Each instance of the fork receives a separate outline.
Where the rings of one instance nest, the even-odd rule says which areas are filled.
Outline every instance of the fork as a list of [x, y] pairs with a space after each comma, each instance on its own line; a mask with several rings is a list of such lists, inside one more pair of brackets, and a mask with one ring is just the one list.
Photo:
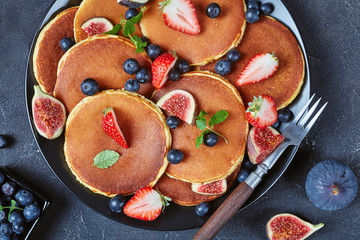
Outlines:
[[[213, 239], [221, 229], [240, 208], [243, 205], [253, 192], [255, 188], [261, 181], [263, 176], [270, 170], [287, 147], [293, 145], [298, 146], [313, 126], [326, 106], [327, 102], [316, 112], [315, 111], [320, 102], [321, 98], [318, 99], [308, 111], [307, 110], [315, 95], [314, 94], [296, 116], [282, 132], [284, 139], [282, 143], [260, 164], [256, 167], [258, 168], [248, 176], [245, 181], [238, 185], [217, 210], [194, 236], [194, 240]], [[311, 118], [314, 113], [315, 115]]]

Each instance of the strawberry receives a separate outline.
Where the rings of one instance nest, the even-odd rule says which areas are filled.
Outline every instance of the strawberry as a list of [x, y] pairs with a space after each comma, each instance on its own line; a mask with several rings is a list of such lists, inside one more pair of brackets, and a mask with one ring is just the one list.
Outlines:
[[200, 26], [194, 5], [190, 0], [166, 0], [160, 3], [163, 13], [164, 20], [166, 25], [171, 28], [178, 31], [191, 35], [197, 35], [200, 31]]
[[254, 97], [254, 100], [248, 104], [248, 107], [246, 111], [248, 122], [256, 128], [265, 128], [274, 124], [277, 120], [277, 111], [274, 100], [271, 96], [265, 95], [260, 95], [258, 98]]
[[124, 213], [130, 217], [147, 221], [151, 221], [155, 219], [160, 215], [162, 208], [169, 205], [167, 201], [170, 201], [171, 199], [162, 195], [158, 192], [150, 187], [144, 187], [136, 192], [136, 194], [128, 201], [124, 207]]
[[106, 108], [104, 111], [104, 115], [102, 119], [102, 125], [105, 132], [118, 143], [123, 147], [127, 149], [128, 149], [128, 146], [126, 142], [123, 134], [117, 122], [115, 114], [113, 109], [111, 108]]
[[168, 77], [168, 74], [171, 68], [175, 65], [177, 58], [178, 57], [174, 54], [169, 53], [165, 53], [156, 58], [152, 64], [151, 70], [152, 72], [152, 83], [154, 87], [158, 89], [162, 87], [165, 83]]
[[249, 84], [253, 84], [264, 80], [268, 78], [274, 74], [278, 68], [279, 64], [278, 58], [276, 57], [274, 53], [260, 53], [251, 58], [250, 60], [240, 74], [236, 82], [237, 86], [241, 86]]

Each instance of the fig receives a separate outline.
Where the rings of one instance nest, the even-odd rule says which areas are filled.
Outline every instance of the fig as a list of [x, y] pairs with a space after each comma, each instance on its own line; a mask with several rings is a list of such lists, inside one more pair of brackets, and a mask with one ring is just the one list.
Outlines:
[[141, 7], [146, 4], [149, 0], [117, 0], [117, 3], [125, 7], [130, 8], [137, 8]]
[[167, 93], [158, 100], [157, 105], [161, 108], [167, 111], [181, 119], [189, 124], [193, 124], [194, 123], [196, 106], [195, 101], [193, 97], [189, 92], [182, 90], [174, 90], [172, 91]]
[[223, 180], [220, 180], [208, 183], [192, 183], [192, 191], [197, 193], [207, 195], [211, 195], [222, 194], [226, 192], [227, 188], [227, 183], [226, 179], [221, 179]]
[[357, 178], [349, 166], [337, 161], [331, 160], [327, 160], [319, 163], [311, 169], [307, 177], [305, 187], [308, 198], [317, 208], [328, 211], [335, 211], [346, 207], [351, 203], [357, 194], [358, 188]]
[[113, 24], [107, 19], [103, 17], [93, 17], [84, 22], [81, 26], [82, 29], [87, 33], [89, 37], [100, 34], [102, 34], [113, 29]]
[[310, 235], [324, 226], [324, 224], [322, 223], [315, 225], [313, 225], [301, 219], [294, 215], [287, 213], [283, 213], [274, 216], [267, 222], [266, 229], [267, 235], [270, 240], [300, 240], [305, 239], [310, 236]]
[[64, 105], [60, 101], [53, 97], [47, 94], [43, 93], [38, 85], [34, 85], [34, 90], [35, 92], [32, 101], [32, 110], [34, 123], [37, 130], [40, 135], [48, 139], [53, 139], [59, 137], [63, 131], [66, 120], [66, 111]]
[[250, 161], [254, 164], [258, 164], [262, 162], [265, 158], [267, 156], [282, 142], [284, 138], [278, 131], [273, 128], [269, 126], [261, 129], [253, 127], [250, 131], [248, 137], [247, 146], [247, 150]]

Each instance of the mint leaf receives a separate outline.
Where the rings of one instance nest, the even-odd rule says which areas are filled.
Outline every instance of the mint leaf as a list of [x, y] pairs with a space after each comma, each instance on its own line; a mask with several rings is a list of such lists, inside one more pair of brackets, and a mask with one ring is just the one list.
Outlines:
[[203, 138], [205, 134], [209, 132], [209, 130], [206, 130], [202, 132], [200, 136], [196, 138], [196, 148], [199, 148], [200, 146], [203, 142]]
[[206, 128], [206, 119], [204, 118], [200, 118], [202, 119], [197, 119], [196, 122], [197, 127], [202, 131], [204, 131]]
[[117, 24], [113, 27], [114, 28], [104, 33], [106, 34], [110, 34], [114, 35], [118, 34], [118, 32], [122, 29], [122, 25], [121, 24]]
[[142, 42], [141, 38], [136, 35], [132, 35], [134, 36], [130, 36], [130, 37], [132, 41], [135, 44], [136, 48], [136, 52], [134, 53], [142, 52], [144, 51], [144, 47], [148, 46], [147, 45], [147, 43], [146, 42]]
[[228, 112], [224, 110], [221, 110], [217, 112], [210, 118], [209, 123], [210, 127], [212, 127], [216, 124], [218, 124], [224, 121], [225, 121], [229, 114]]
[[135, 28], [134, 24], [130, 21], [128, 21], [130, 20], [126, 21], [123, 29], [123, 33], [125, 37], [127, 37], [131, 35], [135, 32]]
[[201, 111], [197, 117], [195, 118], [198, 119], [203, 118], [205, 116], [209, 114], [204, 111], [202, 109]]
[[94, 159], [94, 164], [92, 165], [102, 169], [107, 168], [111, 166], [118, 161], [118, 160], [120, 156], [117, 152], [109, 150], [105, 150], [96, 155]]

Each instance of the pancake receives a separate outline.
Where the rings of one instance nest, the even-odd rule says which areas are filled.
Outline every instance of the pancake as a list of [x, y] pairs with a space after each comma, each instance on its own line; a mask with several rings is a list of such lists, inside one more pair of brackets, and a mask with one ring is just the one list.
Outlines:
[[[192, 36], [169, 28], [164, 22], [163, 14], [159, 14], [158, 5], [162, 0], [153, 0], [146, 5], [147, 8], [140, 23], [143, 34], [149, 38], [154, 43], [159, 44], [161, 48], [171, 52], [175, 49], [177, 55], [188, 60], [191, 65], [203, 65], [224, 55], [230, 49], [238, 45], [243, 35], [246, 23], [245, 16], [245, 10], [246, 6], [243, 0], [223, 1], [225, 0], [192, 0], [196, 10], [201, 29], [199, 34]], [[212, 19], [207, 16], [205, 12], [207, 6], [213, 2], [218, 3], [221, 7], [221, 14], [216, 19]]]
[[[219, 76], [206, 72], [190, 72], [181, 76], [179, 82], [170, 82], [154, 93], [153, 100], [156, 102], [165, 94], [173, 90], [180, 89], [187, 91], [192, 94], [195, 100], [198, 113], [203, 110], [212, 115], [220, 110], [225, 110], [230, 113], [226, 121], [215, 126], [214, 130], [225, 136], [229, 143], [227, 145], [221, 137], [215, 147], [208, 147], [201, 145], [199, 149], [196, 146], [196, 138], [202, 133], [196, 126], [182, 122], [175, 130], [171, 130], [172, 138], [172, 148], [179, 149], [184, 153], [184, 159], [178, 164], [170, 164], [165, 172], [172, 177], [187, 182], [206, 183], [226, 178], [241, 164], [245, 151], [248, 129], [248, 123], [246, 117], [244, 105], [238, 92], [231, 84]], [[208, 121], [210, 116], [206, 116]]]
[[[286, 107], [293, 101], [300, 91], [303, 81], [305, 73], [305, 64], [303, 54], [293, 33], [284, 25], [271, 17], [265, 16], [261, 16], [260, 20], [256, 23], [247, 25], [244, 37], [241, 43], [237, 48], [240, 52], [242, 56], [238, 63], [232, 65], [232, 72], [225, 77], [235, 85], [236, 80], [245, 66], [252, 57], [259, 53], [269, 53], [274, 52], [279, 60], [279, 67], [277, 71], [274, 75], [267, 79], [255, 84], [251, 84], [240, 87], [236, 86], [246, 104], [253, 100], [253, 96], [257, 96], [262, 94], [266, 94], [272, 96], [278, 109]], [[211, 63], [199, 69], [203, 70], [214, 71], [215, 63]]]
[[[71, 170], [79, 181], [94, 192], [111, 197], [118, 194], [129, 195], [146, 186], [153, 186], [164, 172], [168, 162], [166, 156], [167, 151], [171, 143], [171, 136], [164, 117], [160, 110], [150, 101], [137, 94], [130, 93], [126, 91], [119, 91], [108, 90], [82, 100], [69, 115], [66, 126], [64, 150], [66, 161]], [[117, 121], [122, 131], [129, 146], [129, 149], [124, 149], [114, 140], [106, 134], [102, 127], [103, 110], [108, 107], [112, 107], [117, 117]], [[93, 166], [95, 156], [105, 150], [112, 150], [118, 152], [120, 156], [119, 160], [109, 168], [101, 169]]]
[[[156, 189], [164, 195], [171, 198], [173, 202], [179, 205], [186, 206], [193, 206], [198, 204], [204, 201], [211, 201], [216, 199], [222, 196], [223, 194], [212, 195], [208, 195], [200, 194], [196, 193], [191, 190], [191, 183], [175, 179], [168, 176], [164, 173], [157, 183], [154, 188]], [[227, 189], [231, 188], [231, 187], [235, 180], [240, 170], [239, 166], [231, 175], [227, 177]]]
[[[114, 26], [120, 23], [122, 16], [124, 20], [125, 13], [128, 8], [122, 6], [118, 4], [116, 0], [83, 0], [75, 17], [74, 24], [74, 31], [76, 43], [88, 38], [87, 34], [81, 27], [82, 24], [89, 19], [95, 17], [104, 17], [108, 19]], [[141, 37], [142, 36], [139, 24], [136, 24], [135, 27], [136, 27], [135, 34]], [[119, 32], [122, 33], [122, 31]]]
[[41, 31], [36, 42], [34, 50], [33, 59], [33, 67], [34, 75], [39, 84], [41, 90], [49, 94], [53, 93], [54, 86], [55, 86], [58, 62], [65, 52], [61, 49], [60, 43], [61, 39], [65, 37], [69, 37], [74, 38], [73, 25], [75, 14], [79, 7], [72, 7], [60, 13], [45, 26]]
[[[98, 35], [87, 39], [77, 44], [70, 49], [66, 53], [59, 62], [57, 79], [54, 91], [56, 98], [63, 102], [68, 112], [70, 112], [80, 100], [86, 97], [82, 92], [80, 87], [83, 80], [87, 78], [93, 78], [99, 83], [99, 89], [119, 89], [123, 88], [126, 81], [131, 78], [135, 78], [135, 75], [129, 75], [125, 73], [122, 66], [124, 61], [129, 58], [135, 58], [139, 63], [140, 67], [151, 68], [151, 61], [146, 54], [142, 53], [135, 54], [135, 47], [133, 43], [123, 37], [111, 35]], [[154, 89], [151, 83], [142, 84], [139, 93], [148, 97], [150, 97]]]

